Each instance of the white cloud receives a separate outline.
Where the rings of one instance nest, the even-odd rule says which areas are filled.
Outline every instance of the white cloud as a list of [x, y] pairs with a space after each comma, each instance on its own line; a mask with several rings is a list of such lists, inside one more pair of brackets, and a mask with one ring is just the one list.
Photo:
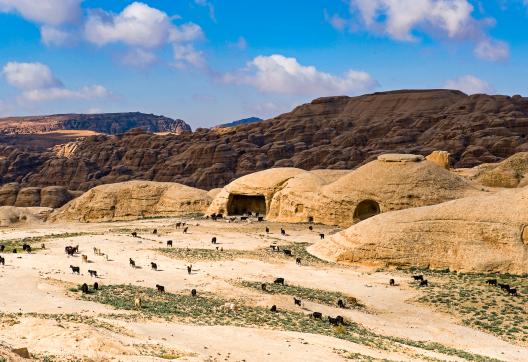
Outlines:
[[22, 90], [42, 89], [49, 88], [58, 87], [62, 86], [61, 82], [57, 79], [55, 77], [49, 67], [41, 63], [27, 63], [9, 62], [3, 67], [2, 74], [10, 85]]
[[472, 75], [465, 75], [455, 79], [449, 80], [444, 84], [443, 88], [450, 89], [454, 89], [459, 90], [467, 94], [489, 93], [493, 91], [492, 86], [487, 82], [476, 77]]
[[166, 13], [139, 2], [134, 2], [126, 7], [121, 13], [117, 14], [108, 13], [101, 10], [90, 12], [84, 28], [86, 39], [90, 42], [101, 46], [107, 44], [120, 42], [125, 44], [147, 48], [153, 48], [162, 46], [168, 42], [191, 41], [199, 38], [202, 34], [201, 28], [197, 24], [190, 23], [179, 26], [172, 24], [171, 19]]
[[174, 44], [173, 49], [174, 62], [173, 64], [176, 68], [183, 69], [190, 67], [201, 69], [205, 69], [207, 65], [204, 55], [201, 51], [196, 50], [191, 44]]
[[209, 15], [211, 19], [215, 22], [216, 22], [216, 17], [214, 5], [209, 1], [207, 0], [195, 0], [195, 2], [197, 5], [207, 7], [209, 11]]
[[53, 25], [55, 26], [76, 21], [81, 15], [81, 7], [80, 7], [82, 0], [0, 0], [0, 12], [18, 13], [27, 20], [42, 24]]
[[126, 65], [137, 67], [145, 67], [150, 65], [156, 61], [157, 59], [156, 55], [152, 52], [141, 49], [134, 49], [124, 54], [121, 58], [121, 62]]
[[17, 88], [21, 91], [21, 96], [19, 100], [29, 102], [46, 101], [62, 99], [88, 99], [106, 97], [109, 93], [104, 86], [98, 85], [85, 86], [77, 90], [72, 90], [65, 87], [60, 80], [55, 77], [50, 69], [47, 65], [40, 63], [29, 63], [9, 62], [3, 67], [2, 74], [7, 83]]
[[507, 43], [502, 41], [498, 41], [491, 39], [486, 38], [479, 42], [474, 49], [474, 53], [478, 58], [491, 61], [497, 61], [507, 59], [509, 56], [509, 47]]
[[246, 84], [253, 86], [262, 91], [267, 92], [300, 95], [320, 96], [342, 94], [356, 94], [368, 91], [377, 86], [377, 82], [366, 72], [350, 70], [341, 77], [319, 71], [313, 66], [306, 66], [299, 64], [295, 58], [289, 58], [279, 54], [268, 56], [258, 56], [248, 63], [246, 68], [237, 72], [224, 75], [223, 81], [227, 83]]
[[48, 46], [53, 45], [58, 46], [62, 46], [67, 44], [73, 41], [73, 37], [71, 33], [48, 25], [41, 26], [41, 39], [44, 44]]

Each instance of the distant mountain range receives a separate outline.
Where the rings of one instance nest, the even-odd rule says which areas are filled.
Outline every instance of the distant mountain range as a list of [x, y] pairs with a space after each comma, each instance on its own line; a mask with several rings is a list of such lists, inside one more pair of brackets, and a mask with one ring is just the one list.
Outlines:
[[231, 122], [218, 125], [212, 128], [228, 128], [242, 125], [247, 124], [259, 122], [263, 121], [263, 119], [256, 117], [248, 117], [250, 118], [246, 118]]
[[91, 114], [64, 114], [40, 116], [16, 117], [0, 118], [0, 134], [6, 135], [33, 134], [37, 134], [70, 130], [75, 130], [92, 131], [98, 133], [111, 134], [122, 134], [134, 128], [140, 128], [150, 132], [169, 132], [179, 134], [186, 132], [191, 132], [191, 128], [185, 121], [178, 119], [175, 120], [167, 117], [141, 113], [137, 112], [129, 113], [113, 113]]

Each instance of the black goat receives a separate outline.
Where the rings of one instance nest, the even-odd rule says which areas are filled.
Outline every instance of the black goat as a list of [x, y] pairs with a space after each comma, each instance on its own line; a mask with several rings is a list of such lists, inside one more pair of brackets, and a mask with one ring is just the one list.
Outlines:
[[325, 234], [324, 233], [320, 233], [319, 235], [321, 240], [325, 238]]
[[213, 237], [211, 241], [212, 244], [217, 244], [217, 238], [215, 237]]
[[137, 231], [136, 233], [135, 231], [131, 233], [132, 237], [138, 237]]
[[183, 233], [186, 234], [188, 231], [188, 227], [186, 227], [183, 229]]
[[496, 286], [497, 284], [497, 280], [495, 279], [489, 279], [485, 282], [489, 285], [491, 285]]
[[265, 230], [266, 233], [269, 233], [270, 231], [269, 227], [266, 227]]
[[81, 289], [82, 293], [87, 294], [89, 292], [88, 287], [89, 286], [85, 283], [83, 283], [81, 287]]
[[294, 303], [296, 305], [301, 306], [302, 304], [302, 303], [301, 299], [296, 299], [298, 298], [293, 297]]
[[196, 289], [192, 289], [191, 291], [191, 295], [192, 297], [196, 297], [197, 293]]
[[389, 282], [390, 287], [391, 286], [395, 286], [395, 280], [391, 278]]
[[17, 249], [15, 247], [12, 251], [12, 253], [17, 253]]
[[508, 291], [508, 293], [512, 295], [512, 296], [516, 296], [518, 295], [517, 293], [517, 289], [515, 288], [510, 288]]
[[157, 284], [156, 283], [156, 287], [158, 291], [158, 292], [163, 293], [165, 292], [165, 290], [164, 286]]
[[280, 277], [278, 279], [277, 277], [274, 281], [275, 284], [279, 284], [284, 285], [284, 281], [285, 282], [284, 278]]
[[301, 265], [301, 258], [297, 257], [296, 259], [296, 263], [297, 265]]
[[4, 252], [5, 248], [5, 245], [4, 244], [0, 244], [0, 252]]
[[277, 312], [277, 308], [276, 305], [272, 305], [272, 307], [270, 309], [271, 312]]
[[264, 217], [260, 216], [258, 216], [258, 222], [263, 222], [264, 221]]
[[337, 306], [340, 308], [345, 308], [345, 302], [341, 299], [340, 298], [337, 302]]
[[129, 265], [134, 268], [136, 267], [135, 261], [133, 259], [129, 258]]
[[156, 228], [155, 230], [154, 228], [153, 233], [155, 235], [158, 233]]
[[413, 275], [412, 278], [416, 281], [422, 281], [424, 280], [423, 275]]
[[192, 270], [192, 265], [188, 265], [187, 268], [188, 275], [189, 274], [191, 274]]
[[151, 262], [151, 269], [156, 270], [157, 270], [157, 264], [153, 262]]
[[266, 283], [262, 283], [261, 286], [261, 290], [265, 292], [269, 291], [267, 290], [267, 286]]
[[99, 290], [99, 286], [98, 282], [95, 282], [93, 286], [94, 291], [95, 290]]
[[171, 240], [169, 240], [166, 242], [167, 246], [168, 247], [172, 247], [173, 245], [173, 241]]
[[97, 277], [97, 271], [93, 270], [88, 270], [89, 273], [91, 277]]
[[422, 280], [419, 285], [421, 286], [419, 287], [423, 287], [428, 286], [428, 282], [426, 278], [425, 280]]
[[0, 264], [5, 265], [5, 258], [0, 256]]
[[72, 271], [72, 273], [75, 273], [80, 274], [80, 267], [75, 266], [71, 265], [70, 266], [70, 267]]
[[285, 236], [286, 235], [286, 231], [282, 228], [281, 229], [281, 235]]
[[311, 231], [313, 231], [313, 227], [311, 224], [309, 227], [310, 232]]
[[292, 256], [292, 251], [288, 249], [284, 249], [283, 252], [286, 256]]
[[312, 315], [313, 318], [316, 319], [322, 319], [322, 313], [320, 312], [313, 312]]

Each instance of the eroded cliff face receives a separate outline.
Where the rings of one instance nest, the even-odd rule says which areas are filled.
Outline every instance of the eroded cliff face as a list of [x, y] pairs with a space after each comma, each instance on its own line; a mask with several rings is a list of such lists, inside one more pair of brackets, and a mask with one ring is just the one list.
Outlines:
[[98, 184], [120, 182], [135, 179], [178, 182], [187, 185], [207, 189], [223, 186], [239, 176], [273, 167], [295, 167], [308, 170], [323, 168], [328, 169], [352, 169], [371, 160], [382, 153], [410, 153], [427, 155], [436, 150], [445, 150], [451, 155], [450, 164], [455, 167], [470, 167], [483, 163], [497, 162], [517, 152], [528, 151], [528, 99], [520, 97], [478, 95], [468, 96], [458, 91], [443, 90], [401, 91], [377, 93], [358, 97], [334, 97], [322, 98], [296, 108], [291, 112], [266, 121], [225, 129], [221, 132], [201, 128], [193, 133], [160, 135], [139, 131], [131, 131], [123, 135], [109, 136], [100, 135], [85, 138], [67, 158], [51, 152], [34, 152], [18, 148], [14, 145], [0, 147], [0, 175], [2, 183], [14, 181], [31, 186], [62, 185], [75, 190], [86, 190]]

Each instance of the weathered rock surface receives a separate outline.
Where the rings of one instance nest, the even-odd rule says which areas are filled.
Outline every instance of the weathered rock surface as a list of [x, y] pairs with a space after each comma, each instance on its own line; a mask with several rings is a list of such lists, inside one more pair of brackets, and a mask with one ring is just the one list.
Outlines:
[[178, 216], [196, 213], [203, 213], [209, 205], [211, 200], [206, 191], [174, 183], [164, 183], [145, 181], [130, 181], [122, 183], [103, 185], [93, 188], [52, 213], [49, 220], [56, 221], [69, 221], [96, 222], [122, 220], [164, 216]]
[[319, 223], [346, 227], [381, 212], [438, 204], [446, 201], [483, 193], [480, 187], [432, 162], [424, 160], [423, 156], [391, 154], [368, 163], [352, 171], [319, 170], [307, 171], [295, 168], [275, 168], [247, 175], [235, 180], [219, 191], [208, 209], [208, 213], [235, 214], [247, 211], [265, 214], [268, 220], [284, 222], [305, 222], [310, 220]]
[[317, 99], [273, 119], [227, 129], [215, 130], [199, 129], [195, 132], [178, 135], [157, 135], [149, 133], [133, 132], [116, 136], [92, 136], [77, 144], [74, 152], [63, 158], [51, 151], [42, 153], [20, 148], [14, 143], [0, 147], [0, 182], [5, 183], [16, 181], [26, 186], [62, 185], [70, 189], [86, 190], [96, 185], [138, 179], [180, 183], [206, 189], [224, 186], [235, 178], [272, 167], [293, 167], [306, 170], [319, 169], [352, 169], [385, 153], [411, 153], [425, 156], [438, 149], [449, 152], [453, 167], [471, 167], [483, 163], [498, 162], [517, 152], [528, 151], [528, 98], [519, 97], [476, 95], [468, 96], [458, 91], [444, 90], [382, 92], [356, 97], [330, 97]]
[[328, 260], [359, 263], [376, 266], [411, 266], [471, 272], [507, 272], [519, 274], [528, 273], [528, 188], [521, 188], [481, 196], [464, 198], [431, 206], [395, 211], [379, 215], [359, 223], [314, 245], [310, 250], [313, 254]]
[[51, 186], [42, 188], [34, 187], [21, 188], [18, 183], [9, 183], [0, 187], [0, 206], [34, 207], [58, 208], [74, 198], [80, 195], [79, 192], [67, 190], [65, 187], [59, 186]]
[[29, 224], [37, 222], [42, 222], [46, 220], [52, 209], [48, 208], [38, 207], [22, 207], [4, 206], [0, 206], [0, 226], [4, 227], [13, 225], [18, 224]]
[[461, 174], [485, 186], [511, 188], [528, 186], [528, 152], [520, 152], [499, 163], [487, 164], [483, 164], [471, 169], [466, 169], [456, 170]]
[[65, 114], [41, 116], [19, 117], [0, 118], [0, 134], [37, 134], [62, 130], [88, 130], [108, 134], [119, 134], [124, 133], [133, 128], [140, 128], [150, 132], [173, 132], [178, 134], [191, 131], [190, 125], [179, 119], [176, 120], [161, 116], [136, 112], [129, 113], [78, 114]]

